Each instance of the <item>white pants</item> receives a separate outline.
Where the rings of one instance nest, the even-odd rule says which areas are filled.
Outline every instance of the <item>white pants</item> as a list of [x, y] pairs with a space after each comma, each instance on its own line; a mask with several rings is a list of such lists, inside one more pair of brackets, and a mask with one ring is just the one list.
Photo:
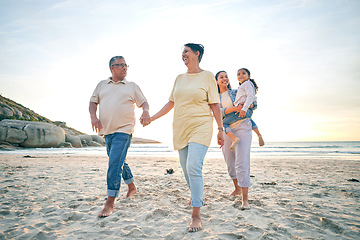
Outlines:
[[252, 125], [249, 118], [241, 123], [238, 127], [232, 129], [232, 131], [236, 137], [240, 140], [233, 152], [229, 148], [232, 142], [230, 138], [226, 134], [224, 146], [222, 148], [223, 153], [230, 177], [238, 180], [238, 185], [241, 187], [250, 187], [250, 155], [252, 136]]

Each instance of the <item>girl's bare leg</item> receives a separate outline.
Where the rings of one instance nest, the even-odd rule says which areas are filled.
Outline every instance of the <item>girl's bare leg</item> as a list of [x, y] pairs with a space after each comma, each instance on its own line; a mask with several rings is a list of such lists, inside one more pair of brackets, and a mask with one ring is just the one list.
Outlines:
[[227, 135], [231, 138], [232, 142], [231, 146], [228, 148], [233, 151], [234, 151], [237, 144], [238, 144], [239, 140], [240, 139], [236, 137], [232, 132], [228, 132]]
[[261, 135], [258, 128], [256, 128], [252, 130], [258, 135], [256, 136], [261, 136]]
[[259, 145], [260, 146], [264, 146], [265, 144], [261, 134], [260, 133], [258, 128], [256, 128], [252, 130], [257, 134], [258, 137]]

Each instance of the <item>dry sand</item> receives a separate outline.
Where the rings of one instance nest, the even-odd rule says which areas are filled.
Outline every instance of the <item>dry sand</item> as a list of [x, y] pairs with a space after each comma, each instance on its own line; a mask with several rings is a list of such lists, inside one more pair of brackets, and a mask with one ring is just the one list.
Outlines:
[[[185, 205], [189, 198], [189, 193], [177, 158], [159, 157], [129, 157], [128, 162], [132, 169], [139, 192], [130, 199], [122, 199], [128, 188], [122, 183], [121, 198], [117, 199], [113, 216], [98, 219], [97, 215], [102, 208], [106, 198], [106, 181], [107, 157], [56, 155], [46, 156], [40, 155], [25, 159], [23, 155], [0, 155], [1, 183], [0, 239], [229, 239], [360, 239], [360, 183], [348, 179], [360, 179], [360, 161], [325, 160], [321, 159], [276, 160], [272, 159], [252, 159], [252, 186], [250, 190], [251, 211], [240, 211], [240, 197], [228, 197], [233, 188], [223, 159], [206, 159], [203, 170], [205, 183], [204, 202], [202, 209], [203, 230], [196, 233], [186, 232], [192, 208]], [[176, 171], [172, 174], [165, 174], [170, 167]]]

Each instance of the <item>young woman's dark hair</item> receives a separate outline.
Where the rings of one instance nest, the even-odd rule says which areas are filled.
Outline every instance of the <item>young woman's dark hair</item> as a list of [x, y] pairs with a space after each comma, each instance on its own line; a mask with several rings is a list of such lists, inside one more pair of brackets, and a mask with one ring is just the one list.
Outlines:
[[198, 59], [200, 64], [202, 57], [204, 53], [204, 46], [202, 44], [190, 43], [186, 43], [188, 44], [184, 44], [184, 46], [189, 47], [195, 54], [198, 50], [199, 52], [199, 54]]
[[[255, 81], [256, 80], [249, 78], [251, 79], [248, 79], [253, 83], [255, 90], [255, 95], [257, 93], [258, 89], [258, 87]], [[242, 70], [246, 71], [249, 76], [250, 77], [250, 71], [246, 68], [241, 68], [237, 71], [240, 72], [238, 71]], [[239, 84], [240, 86], [240, 81]]]
[[[217, 72], [215, 76], [216, 82], [218, 79], [218, 77], [221, 72], [222, 74], [222, 72], [227, 74], [226, 71], [222, 70], [218, 72], [218, 74]], [[230, 91], [232, 89], [230, 83], [230, 81], [227, 86], [227, 87]], [[218, 84], [217, 85], [218, 91], [220, 94], [220, 89]]]

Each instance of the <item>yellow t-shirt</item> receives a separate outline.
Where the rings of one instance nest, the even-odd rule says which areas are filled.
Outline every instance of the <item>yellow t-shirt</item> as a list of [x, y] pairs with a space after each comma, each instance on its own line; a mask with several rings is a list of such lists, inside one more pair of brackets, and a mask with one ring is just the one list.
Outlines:
[[209, 104], [219, 103], [219, 97], [216, 82], [213, 74], [208, 71], [201, 71], [203, 72], [191, 74], [187, 73], [181, 74], [176, 78], [172, 92], [169, 98], [169, 100], [174, 102], [173, 136], [174, 149], [179, 150], [187, 146], [191, 142], [195, 142], [209, 147], [212, 138], [213, 122], [211, 110]]

